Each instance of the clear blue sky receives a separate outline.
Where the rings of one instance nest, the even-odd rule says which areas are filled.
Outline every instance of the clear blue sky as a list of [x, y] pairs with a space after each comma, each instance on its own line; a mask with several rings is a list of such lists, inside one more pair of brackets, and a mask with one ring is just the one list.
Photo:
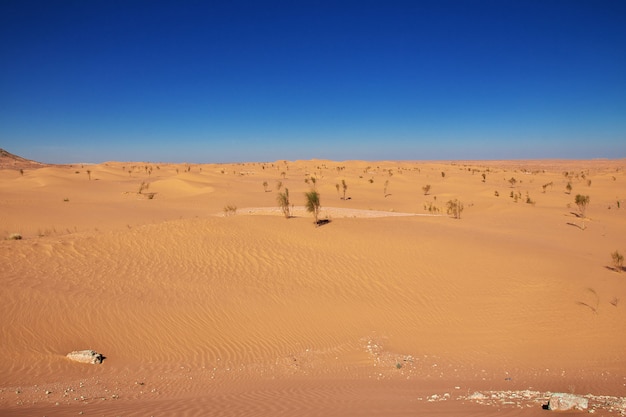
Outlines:
[[24, 157], [55, 163], [118, 160], [191, 162], [270, 161], [281, 159], [485, 159], [626, 157], [626, 1], [578, 0], [416, 1], [190, 1], [0, 0], [0, 147]]

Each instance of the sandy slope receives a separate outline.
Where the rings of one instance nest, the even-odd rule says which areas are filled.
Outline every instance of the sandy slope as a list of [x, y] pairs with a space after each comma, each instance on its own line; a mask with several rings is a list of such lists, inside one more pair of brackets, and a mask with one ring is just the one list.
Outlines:
[[[626, 253], [625, 161], [388, 162], [280, 161], [266, 164], [182, 165], [113, 162], [89, 166], [46, 167], [32, 170], [0, 170], [1, 234], [20, 233], [24, 239], [0, 241], [0, 316], [0, 414], [5, 415], [200, 415], [439, 415], [540, 415], [547, 390], [613, 396], [591, 401], [602, 415], [619, 415], [626, 396], [626, 274], [611, 270], [611, 251]], [[316, 228], [302, 206], [309, 176], [316, 176], [327, 225]], [[71, 350], [92, 348], [108, 357], [100, 366], [72, 364], [63, 356]], [[277, 181], [290, 190], [295, 216], [287, 221], [276, 209]], [[446, 201], [455, 198], [462, 200], [465, 208], [459, 221], [445, 215]], [[586, 221], [576, 216], [575, 194], [590, 195]], [[474, 392], [507, 391], [489, 402], [467, 398]], [[348, 201], [335, 187], [346, 180]], [[226, 205], [238, 206], [237, 215], [225, 216]], [[430, 183], [429, 196], [421, 189]]]

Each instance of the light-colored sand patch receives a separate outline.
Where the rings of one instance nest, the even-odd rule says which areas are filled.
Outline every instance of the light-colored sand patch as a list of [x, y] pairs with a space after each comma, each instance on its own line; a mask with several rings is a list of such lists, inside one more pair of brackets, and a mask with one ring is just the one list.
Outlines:
[[[329, 218], [370, 218], [393, 217], [440, 217], [445, 215], [417, 213], [410, 213], [390, 211], [355, 209], [335, 207], [323, 207], [320, 211], [320, 219]], [[248, 207], [244, 208], [237, 208], [236, 214], [253, 215], [263, 215], [284, 216], [280, 208], [274, 207]], [[303, 206], [294, 206], [291, 212], [293, 217], [302, 217], [311, 216]], [[216, 214], [219, 216], [229, 215], [223, 211]]]

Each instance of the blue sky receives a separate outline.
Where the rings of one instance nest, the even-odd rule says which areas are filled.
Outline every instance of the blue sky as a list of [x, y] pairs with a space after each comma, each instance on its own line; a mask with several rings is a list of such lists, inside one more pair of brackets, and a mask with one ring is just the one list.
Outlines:
[[270, 161], [281, 159], [433, 159], [626, 158], [626, 2], [621, 0], [383, 1], [70, 1], [0, 0], [0, 147], [24, 157], [52, 163], [121, 161], [217, 162]]

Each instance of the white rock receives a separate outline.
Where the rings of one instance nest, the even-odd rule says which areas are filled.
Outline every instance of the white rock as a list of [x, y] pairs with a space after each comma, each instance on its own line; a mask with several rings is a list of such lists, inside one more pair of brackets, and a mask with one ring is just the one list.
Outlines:
[[104, 358], [103, 355], [96, 352], [92, 350], [83, 350], [79, 351], [74, 351], [67, 354], [66, 356], [71, 360], [82, 363], [97, 364], [101, 364]]
[[574, 409], [577, 410], [586, 410], [588, 407], [588, 399], [583, 397], [577, 396], [572, 394], [562, 393], [553, 393], [549, 400], [548, 407], [549, 410], [565, 411]]
[[478, 392], [475, 392], [469, 396], [468, 399], [473, 400], [483, 400], [487, 399], [487, 396], [482, 393]]

